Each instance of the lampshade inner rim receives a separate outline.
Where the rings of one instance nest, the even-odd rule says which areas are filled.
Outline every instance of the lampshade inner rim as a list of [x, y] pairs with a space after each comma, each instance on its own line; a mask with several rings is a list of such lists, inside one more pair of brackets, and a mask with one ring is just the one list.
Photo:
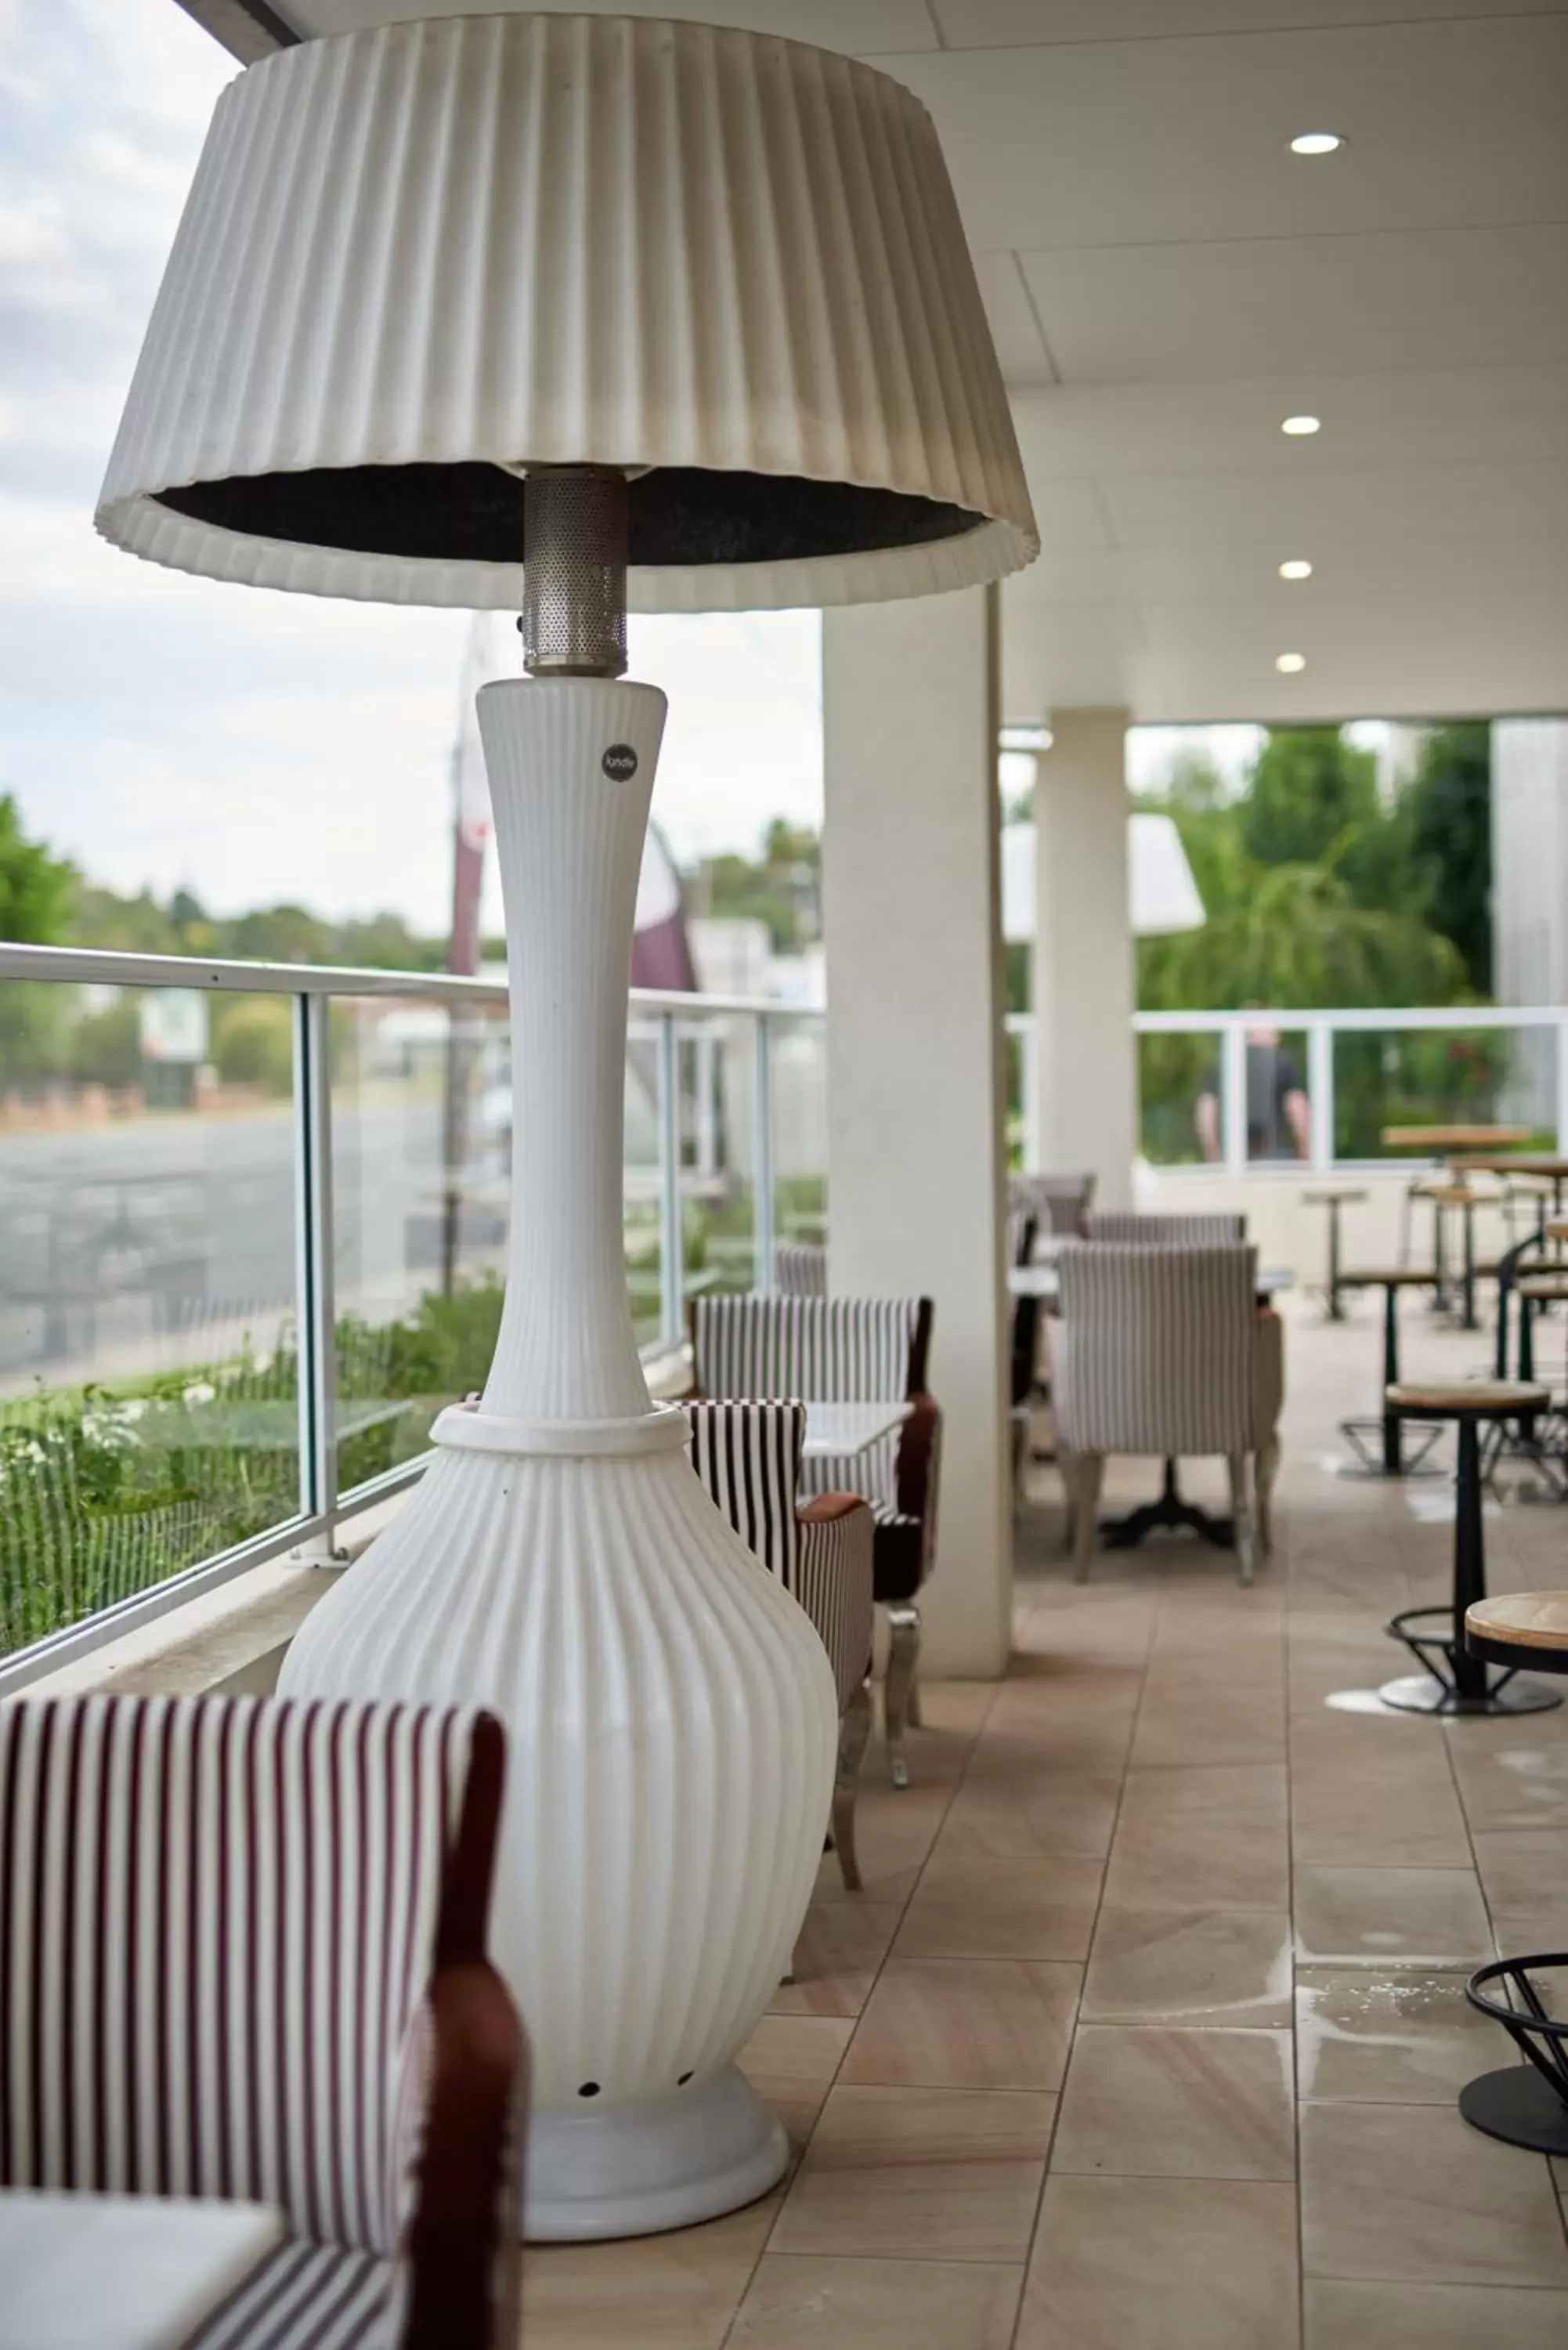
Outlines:
[[[484, 462], [312, 469], [224, 477], [164, 489], [155, 502], [182, 516], [239, 536], [415, 561], [514, 565], [525, 560], [523, 483], [514, 472]], [[739, 471], [656, 466], [628, 483], [628, 562], [636, 568], [742, 566], [836, 557], [940, 543], [984, 526], [987, 517], [957, 504], [879, 487]]]

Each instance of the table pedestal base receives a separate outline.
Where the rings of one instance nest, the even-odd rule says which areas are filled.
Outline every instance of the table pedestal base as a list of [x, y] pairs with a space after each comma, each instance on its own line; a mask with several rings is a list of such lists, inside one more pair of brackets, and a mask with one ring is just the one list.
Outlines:
[[1532, 2064], [1516, 2063], [1477, 2077], [1461, 2089], [1459, 2099], [1459, 2111], [1471, 2125], [1486, 2134], [1514, 2147], [1551, 2156], [1568, 2157], [1568, 2104]]
[[1235, 1523], [1230, 1516], [1217, 1516], [1184, 1500], [1179, 1492], [1175, 1461], [1166, 1461], [1161, 1494], [1157, 1502], [1142, 1506], [1119, 1518], [1102, 1522], [1099, 1530], [1100, 1542], [1107, 1548], [1117, 1549], [1136, 1546], [1155, 1528], [1189, 1529], [1217, 1548], [1235, 1548]]

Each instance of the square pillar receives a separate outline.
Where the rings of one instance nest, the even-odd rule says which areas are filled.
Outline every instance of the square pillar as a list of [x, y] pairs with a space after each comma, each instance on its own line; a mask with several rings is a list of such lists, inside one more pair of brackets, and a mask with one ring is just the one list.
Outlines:
[[1116, 1211], [1132, 1206], [1132, 1168], [1137, 1142], [1136, 1045], [1131, 1025], [1137, 988], [1128, 874], [1128, 802], [1125, 778], [1126, 711], [1117, 709], [1071, 709], [1052, 712], [1053, 745], [1040, 756], [1034, 795], [1037, 867], [1033, 985], [1040, 1165], [1045, 1170], [1096, 1172], [1096, 1205]]
[[825, 764], [824, 899], [827, 986], [830, 1280], [836, 1293], [858, 1295], [930, 1295], [936, 1306], [929, 1385], [943, 1411], [938, 1559], [921, 1600], [926, 1672], [986, 1678], [1002, 1672], [1010, 1651], [1012, 1564], [1003, 1257], [1005, 1147], [996, 746], [998, 716], [997, 592], [979, 590], [824, 614]]

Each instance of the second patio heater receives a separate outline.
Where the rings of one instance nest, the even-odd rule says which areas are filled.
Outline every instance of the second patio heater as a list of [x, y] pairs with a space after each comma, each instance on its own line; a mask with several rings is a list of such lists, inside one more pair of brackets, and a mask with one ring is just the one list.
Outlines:
[[[653, 687], [624, 682], [626, 611], [821, 605], [978, 587], [1030, 560], [1037, 543], [1002, 380], [934, 128], [898, 83], [846, 57], [775, 38], [649, 19], [510, 14], [407, 24], [299, 45], [245, 71], [220, 99], [109, 464], [98, 521], [107, 537], [155, 563], [306, 594], [521, 611], [524, 677], [486, 685], [477, 698], [506, 905], [514, 1062], [514, 1195], [507, 1292], [494, 1362], [478, 1408], [441, 1415], [432, 1464], [400, 1514], [302, 1627], [284, 1668], [288, 1692], [484, 1702], [507, 1721], [511, 1751], [494, 1942], [536, 2051], [526, 2222], [541, 2237], [620, 2235], [690, 2223], [761, 2194], [785, 2167], [784, 2137], [732, 2061], [787, 1967], [820, 1852], [836, 1753], [834, 1683], [815, 1631], [712, 1508], [684, 1455], [684, 1416], [650, 1404], [627, 1304], [622, 1241], [622, 1101], [628, 959], [639, 866], [666, 703]], [[377, 821], [374, 762], [352, 784]]]

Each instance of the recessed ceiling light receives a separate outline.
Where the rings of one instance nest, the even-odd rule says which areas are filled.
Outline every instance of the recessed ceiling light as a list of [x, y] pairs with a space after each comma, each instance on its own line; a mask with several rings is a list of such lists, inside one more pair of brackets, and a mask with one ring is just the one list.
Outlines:
[[1305, 580], [1312, 576], [1314, 567], [1310, 561], [1303, 559], [1290, 559], [1281, 563], [1278, 567], [1278, 574], [1281, 578], [1289, 581]]
[[1303, 156], [1319, 156], [1332, 153], [1345, 144], [1341, 135], [1324, 131], [1312, 131], [1296, 135], [1290, 140], [1291, 151]]
[[1283, 674], [1295, 674], [1303, 671], [1306, 665], [1305, 657], [1298, 652], [1285, 652], [1276, 657], [1274, 665], [1277, 671]]
[[1317, 433], [1321, 428], [1321, 419], [1310, 414], [1287, 416], [1282, 422], [1281, 429], [1285, 434], [1293, 436], [1305, 436]]

